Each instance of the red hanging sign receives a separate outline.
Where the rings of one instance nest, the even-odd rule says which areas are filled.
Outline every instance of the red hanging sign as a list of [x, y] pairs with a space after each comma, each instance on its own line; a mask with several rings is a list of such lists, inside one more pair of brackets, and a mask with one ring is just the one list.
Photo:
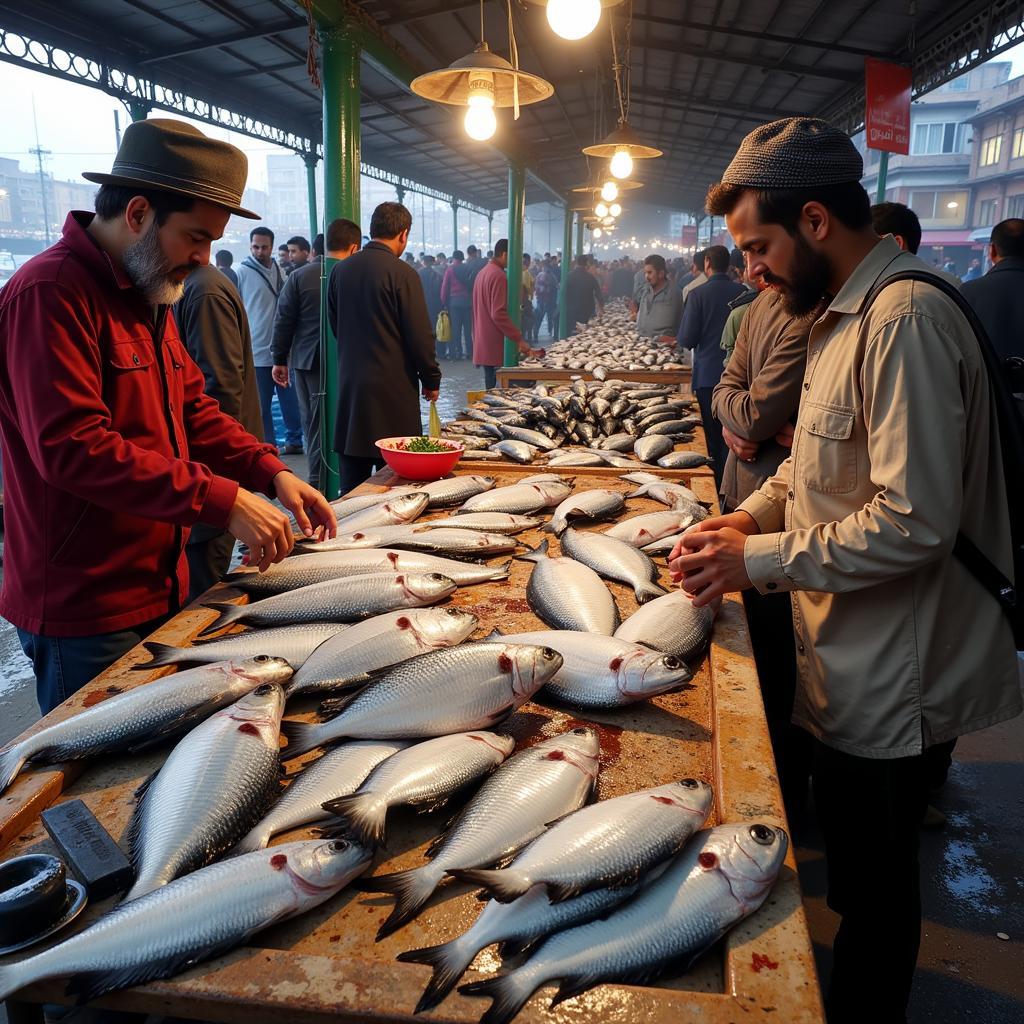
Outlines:
[[866, 104], [865, 121], [866, 143], [869, 148], [905, 155], [909, 154], [910, 132], [910, 114], [912, 83], [912, 72], [910, 68], [872, 58], [865, 58], [865, 88]]

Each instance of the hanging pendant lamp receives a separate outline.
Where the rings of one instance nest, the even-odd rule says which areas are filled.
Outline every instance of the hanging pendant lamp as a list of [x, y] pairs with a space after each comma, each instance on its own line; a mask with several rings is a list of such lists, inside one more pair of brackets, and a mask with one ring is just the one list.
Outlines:
[[610, 160], [610, 172], [616, 178], [627, 178], [632, 173], [634, 160], [655, 158], [663, 156], [663, 151], [644, 143], [627, 122], [621, 120], [619, 125], [600, 142], [583, 148], [584, 155]]
[[546, 8], [547, 21], [552, 30], [563, 39], [572, 40], [582, 39], [596, 28], [603, 8], [619, 6], [624, 0], [528, 0], [529, 3]]
[[465, 127], [469, 136], [480, 141], [490, 138], [496, 129], [495, 108], [514, 107], [514, 117], [518, 119], [520, 106], [545, 100], [554, 93], [554, 86], [541, 77], [521, 70], [518, 66], [518, 54], [512, 30], [511, 7], [509, 3], [509, 27], [512, 62], [491, 51], [484, 37], [483, 4], [480, 0], [480, 42], [472, 53], [456, 60], [448, 67], [420, 75], [410, 83], [411, 92], [434, 102], [467, 107]]

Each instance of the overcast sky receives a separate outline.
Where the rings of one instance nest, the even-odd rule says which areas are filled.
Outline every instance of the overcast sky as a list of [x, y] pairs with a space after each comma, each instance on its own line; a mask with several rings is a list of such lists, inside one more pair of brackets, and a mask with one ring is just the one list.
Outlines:
[[[42, 73], [0, 62], [0, 96], [4, 97], [3, 133], [0, 137], [0, 156], [18, 159], [25, 170], [35, 166], [35, 157], [28, 151], [36, 145], [33, 121], [33, 100], [41, 148], [51, 150], [44, 167], [60, 180], [80, 180], [81, 171], [109, 171], [115, 151], [114, 111], [118, 110], [123, 128], [130, 120], [122, 104], [95, 88], [69, 83]], [[232, 142], [244, 150], [249, 158], [249, 187], [263, 189], [266, 185], [266, 155], [291, 152], [242, 135], [196, 122], [205, 133]], [[996, 58], [1013, 62], [1012, 76], [1024, 74], [1024, 43]], [[157, 111], [158, 116], [176, 116]]]

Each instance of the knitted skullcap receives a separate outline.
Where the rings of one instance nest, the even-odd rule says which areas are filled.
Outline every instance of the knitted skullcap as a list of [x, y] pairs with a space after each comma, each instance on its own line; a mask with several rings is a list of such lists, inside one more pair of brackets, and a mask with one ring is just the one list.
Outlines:
[[761, 189], [786, 189], [833, 185], [859, 181], [863, 174], [863, 160], [852, 141], [845, 133], [820, 119], [805, 117], [793, 117], [774, 121], [756, 128], [744, 138], [735, 156], [722, 177], [722, 183]]

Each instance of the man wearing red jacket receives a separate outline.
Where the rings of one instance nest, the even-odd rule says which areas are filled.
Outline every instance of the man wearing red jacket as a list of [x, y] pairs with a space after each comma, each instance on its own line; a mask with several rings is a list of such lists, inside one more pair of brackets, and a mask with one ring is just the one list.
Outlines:
[[239, 206], [248, 170], [244, 153], [180, 121], [152, 119], [127, 128], [111, 174], [85, 174], [100, 185], [94, 213], [71, 212], [59, 242], [25, 264], [0, 292], [0, 439], [5, 476], [5, 561], [0, 613], [16, 626], [23, 649], [33, 662], [40, 708], [46, 714], [180, 609], [189, 588], [185, 543], [195, 522], [224, 528], [247, 545], [261, 571], [288, 554], [294, 544], [287, 516], [252, 491], [278, 498], [308, 535], [318, 526], [334, 531], [334, 515], [322, 495], [290, 472], [271, 446], [260, 443], [204, 393], [204, 375], [186, 352], [170, 311], [193, 267], [208, 262], [211, 242], [220, 237], [231, 213], [257, 218]]
[[472, 293], [473, 325], [473, 362], [479, 368], [484, 368], [485, 388], [490, 389], [496, 386], [496, 368], [504, 364], [504, 337], [509, 337], [516, 343], [522, 356], [529, 355], [533, 352], [507, 313], [508, 285], [505, 269], [508, 262], [508, 239], [499, 239], [495, 245], [494, 256], [478, 274], [475, 280]]

